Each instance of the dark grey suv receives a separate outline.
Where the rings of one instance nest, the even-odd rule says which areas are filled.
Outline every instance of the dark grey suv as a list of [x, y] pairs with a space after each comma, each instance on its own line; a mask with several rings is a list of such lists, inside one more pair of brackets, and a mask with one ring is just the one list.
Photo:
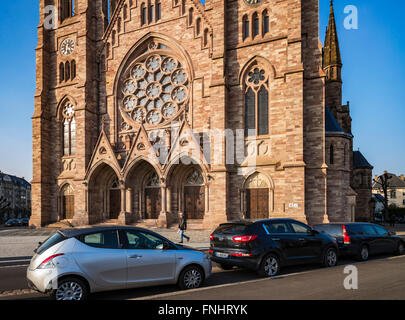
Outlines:
[[295, 220], [289, 219], [270, 219], [256, 221], [242, 220], [221, 224], [213, 233], [210, 238], [211, 242], [209, 251], [211, 260], [217, 263], [224, 269], [229, 269], [235, 266], [256, 270], [260, 275], [272, 277], [278, 274], [282, 266], [298, 264], [315, 263], [321, 263], [328, 267], [335, 266], [337, 262], [338, 249], [335, 240], [326, 234], [322, 234], [305, 224]]

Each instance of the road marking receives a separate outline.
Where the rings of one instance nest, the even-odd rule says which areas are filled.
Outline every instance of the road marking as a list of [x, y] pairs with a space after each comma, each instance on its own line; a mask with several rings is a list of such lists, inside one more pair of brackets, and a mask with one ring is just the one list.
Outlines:
[[347, 265], [355, 265], [368, 263], [375, 262], [380, 262], [386, 260], [390, 260], [402, 258], [405, 258], [405, 254], [401, 256], [397, 256], [385, 258], [375, 259], [362, 262], [357, 262], [339, 265], [331, 268], [322, 268], [314, 269], [306, 271], [284, 274], [282, 274], [272, 278], [265, 278], [243, 281], [236, 282], [234, 283], [224, 284], [212, 286], [193, 289], [185, 291], [178, 291], [170, 293], [160, 294], [145, 297], [129, 299], [127, 300], [146, 300], [163, 298], [168, 297], [185, 294], [204, 291], [221, 288], [245, 284], [268, 281], [278, 280], [289, 277], [307, 274], [324, 270], [331, 270], [335, 269], [339, 267], [344, 267]]

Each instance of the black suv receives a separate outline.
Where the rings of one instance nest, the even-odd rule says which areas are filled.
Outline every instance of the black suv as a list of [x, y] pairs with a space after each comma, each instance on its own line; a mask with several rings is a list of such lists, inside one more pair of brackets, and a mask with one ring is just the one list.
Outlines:
[[369, 256], [373, 254], [393, 253], [400, 254], [404, 254], [404, 241], [398, 236], [390, 232], [383, 227], [379, 225], [368, 223], [332, 223], [330, 224], [324, 224], [314, 225], [313, 228], [318, 231], [329, 235], [335, 238], [338, 244], [339, 250], [342, 255], [354, 256], [359, 260], [364, 261], [368, 260]]
[[336, 266], [337, 261], [338, 250], [336, 242], [333, 238], [325, 234], [321, 234], [305, 224], [295, 220], [289, 219], [269, 219], [256, 221], [242, 220], [235, 221], [222, 224], [216, 229], [210, 237], [210, 249], [209, 251], [211, 260], [217, 263], [224, 269], [230, 269], [236, 266], [255, 270], [262, 276], [276, 276], [279, 272], [282, 266], [298, 264], [302, 264], [318, 262], [323, 264], [328, 267]]

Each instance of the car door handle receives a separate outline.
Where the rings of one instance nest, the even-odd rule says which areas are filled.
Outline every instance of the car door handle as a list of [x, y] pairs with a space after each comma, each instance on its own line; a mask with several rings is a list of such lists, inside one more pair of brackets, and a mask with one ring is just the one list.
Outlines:
[[305, 238], [300, 238], [297, 240], [301, 241], [305, 241]]
[[128, 257], [132, 259], [138, 259], [143, 257], [140, 255], [134, 254], [136, 255], [132, 255]]
[[273, 241], [280, 241], [280, 238], [272, 238]]

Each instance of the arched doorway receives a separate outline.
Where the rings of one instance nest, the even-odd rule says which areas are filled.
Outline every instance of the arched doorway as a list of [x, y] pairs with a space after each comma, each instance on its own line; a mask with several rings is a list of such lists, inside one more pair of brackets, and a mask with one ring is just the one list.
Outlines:
[[259, 173], [255, 173], [247, 179], [245, 184], [246, 200], [246, 219], [265, 219], [269, 218], [270, 206], [270, 202], [271, 198], [270, 196], [271, 186], [269, 181], [263, 174]]
[[121, 193], [119, 187], [119, 178], [117, 172], [109, 164], [102, 162], [93, 170], [89, 177], [88, 188], [88, 200], [89, 224], [95, 224], [111, 219], [118, 219], [121, 209]]
[[127, 190], [130, 190], [127, 196], [127, 202], [130, 202], [130, 210], [134, 221], [144, 220], [159, 219], [159, 217], [163, 208], [162, 201], [162, 189], [159, 175], [155, 167], [145, 159], [139, 159], [130, 165], [126, 175], [124, 175], [125, 183]]
[[187, 176], [184, 187], [184, 212], [187, 216], [188, 219], [203, 219], [205, 211], [205, 189], [204, 182], [203, 178], [201, 174], [197, 169], [193, 169], [193, 171]]
[[118, 219], [121, 209], [121, 190], [119, 185], [119, 181], [118, 177], [115, 177], [112, 181], [111, 185], [109, 189], [109, 218], [112, 219]]
[[160, 183], [158, 175], [154, 172], [151, 172], [147, 178], [144, 188], [144, 202], [145, 204], [144, 219], [158, 219], [161, 211], [162, 210], [161, 195]]
[[70, 184], [67, 184], [62, 188], [61, 193], [61, 220], [72, 219], [73, 219], [74, 215], [74, 193], [73, 189]]

